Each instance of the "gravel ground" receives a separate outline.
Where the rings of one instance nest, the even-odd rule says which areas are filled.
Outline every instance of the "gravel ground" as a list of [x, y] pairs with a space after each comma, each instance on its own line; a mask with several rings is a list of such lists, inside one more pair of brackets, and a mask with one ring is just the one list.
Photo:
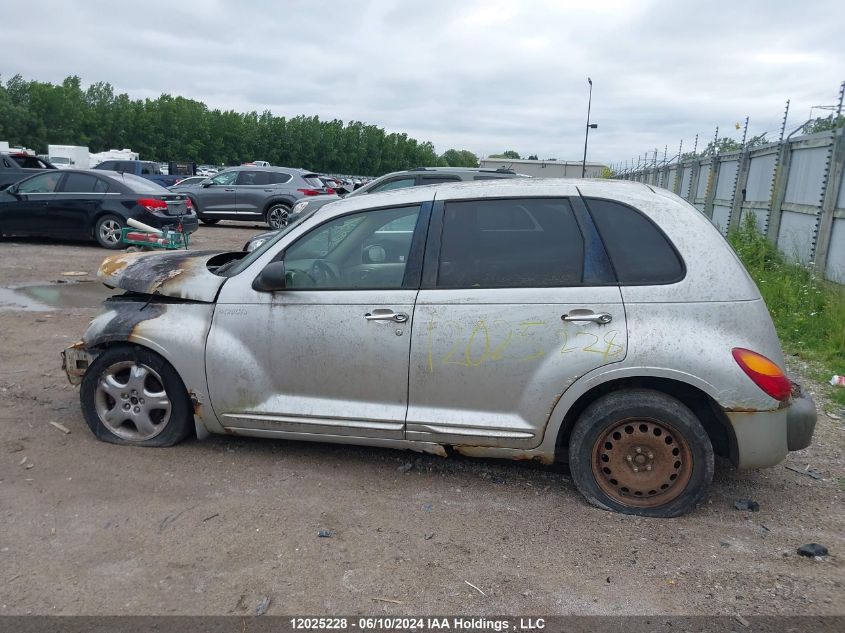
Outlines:
[[[651, 520], [608, 513], [586, 505], [563, 468], [455, 457], [447, 459], [381, 449], [223, 437], [161, 449], [122, 448], [97, 441], [88, 431], [79, 409], [77, 388], [69, 385], [60, 368], [59, 351], [79, 338], [107, 290], [92, 277], [106, 252], [93, 246], [32, 241], [0, 242], [0, 334], [0, 614], [250, 614], [269, 596], [269, 614], [746, 614], [845, 614], [845, 534], [843, 449], [845, 421], [827, 416], [823, 401], [814, 446], [788, 457], [786, 465], [818, 472], [820, 480], [784, 468], [739, 473], [722, 461], [705, 504], [679, 520]], [[237, 248], [262, 228], [225, 223], [198, 231], [194, 248]], [[7, 288], [50, 284], [47, 288], [26, 290], [41, 302], [61, 302], [56, 310], [24, 310], [29, 301]], [[831, 555], [816, 560], [797, 556], [796, 547], [813, 541], [828, 546]], [[760, 512], [736, 511], [732, 502], [743, 497], [758, 501]], [[68, 271], [88, 272], [86, 277], [61, 276]], [[59, 422], [71, 432], [66, 434], [49, 423]], [[812, 393], [820, 389], [803, 378]]]

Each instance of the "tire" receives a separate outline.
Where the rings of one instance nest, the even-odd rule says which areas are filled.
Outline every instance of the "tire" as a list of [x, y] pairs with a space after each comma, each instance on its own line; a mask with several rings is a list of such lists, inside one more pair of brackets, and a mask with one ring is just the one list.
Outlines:
[[569, 442], [569, 462], [571, 474], [578, 489], [590, 503], [600, 508], [635, 515], [664, 518], [679, 516], [691, 510], [702, 500], [713, 477], [714, 455], [710, 440], [698, 418], [680, 401], [661, 392], [643, 389], [628, 389], [605, 395], [588, 406], [575, 424]]
[[116, 444], [162, 447], [175, 445], [189, 436], [193, 429], [192, 407], [185, 386], [175, 369], [158, 354], [141, 347], [123, 345], [107, 349], [95, 359], [85, 374], [80, 391], [80, 400], [85, 421], [96, 437], [103, 441]]
[[265, 212], [265, 220], [269, 227], [276, 230], [283, 228], [287, 226], [291, 209], [290, 207], [282, 203], [272, 203]]
[[220, 222], [220, 219], [216, 219], [200, 218], [200, 220], [203, 224], [208, 225], [215, 225]]
[[126, 226], [125, 220], [116, 215], [108, 214], [100, 217], [97, 221], [94, 228], [94, 237], [100, 246], [111, 250], [125, 248], [125, 244], [121, 241], [121, 229]]

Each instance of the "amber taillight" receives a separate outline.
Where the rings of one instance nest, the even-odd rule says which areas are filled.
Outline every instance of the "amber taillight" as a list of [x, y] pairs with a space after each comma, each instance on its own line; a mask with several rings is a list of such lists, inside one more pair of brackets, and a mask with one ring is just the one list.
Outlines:
[[733, 348], [732, 354], [738, 365], [760, 389], [773, 398], [780, 401], [785, 401], [789, 399], [791, 392], [791, 383], [778, 366], [768, 358], [760, 354], [744, 348]]

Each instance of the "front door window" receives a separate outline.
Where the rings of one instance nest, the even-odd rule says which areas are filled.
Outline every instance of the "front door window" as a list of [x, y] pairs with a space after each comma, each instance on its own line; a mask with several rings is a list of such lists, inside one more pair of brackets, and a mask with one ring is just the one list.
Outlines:
[[402, 287], [406, 265], [410, 251], [412, 238], [420, 209], [419, 205], [371, 211], [344, 216], [330, 221], [315, 229], [289, 247], [284, 257], [289, 288], [314, 290], [325, 289], [398, 289]]

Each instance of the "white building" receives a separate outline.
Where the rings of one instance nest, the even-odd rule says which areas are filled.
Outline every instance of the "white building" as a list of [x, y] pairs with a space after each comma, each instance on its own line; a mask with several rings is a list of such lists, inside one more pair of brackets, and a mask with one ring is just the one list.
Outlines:
[[[487, 169], [509, 168], [518, 173], [540, 178], [580, 178], [582, 173], [582, 161], [546, 160], [538, 160], [495, 158], [481, 158], [479, 167]], [[599, 178], [607, 165], [587, 161], [585, 177], [590, 178]]]

